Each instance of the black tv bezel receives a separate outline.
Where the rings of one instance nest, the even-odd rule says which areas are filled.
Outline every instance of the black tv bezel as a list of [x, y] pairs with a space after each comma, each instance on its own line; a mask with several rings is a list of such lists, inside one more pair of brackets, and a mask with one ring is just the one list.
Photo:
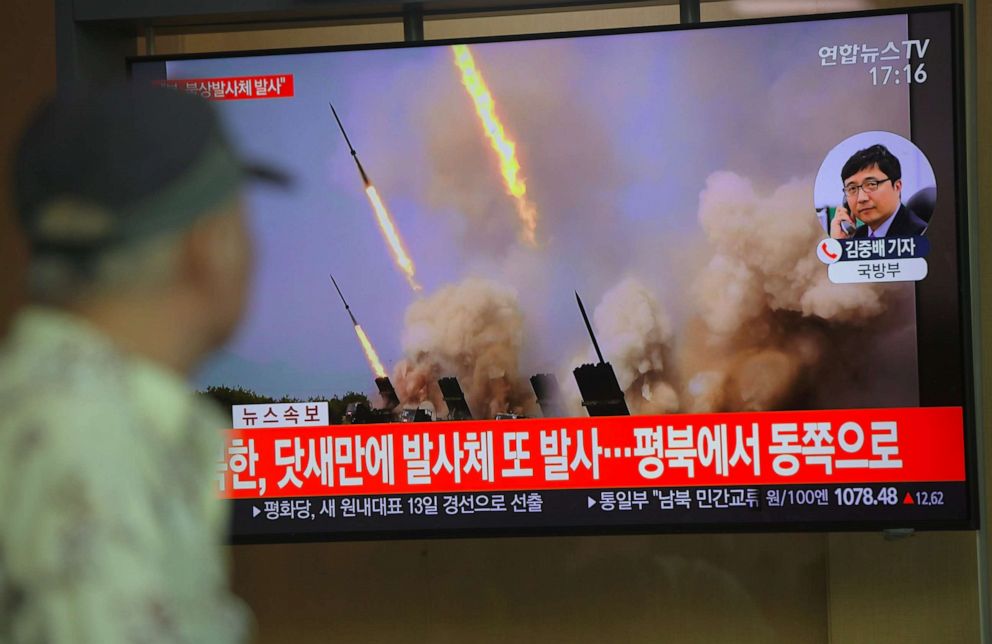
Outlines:
[[857, 532], [902, 529], [927, 531], [978, 530], [981, 522], [977, 453], [978, 420], [975, 399], [975, 386], [971, 255], [974, 250], [969, 233], [968, 184], [965, 120], [965, 83], [963, 15], [959, 4], [936, 5], [790, 16], [781, 16], [683, 24], [648, 25], [631, 27], [425, 40], [288, 48], [241, 50], [183, 54], [137, 55], [125, 57], [127, 77], [131, 78], [133, 64], [146, 63], [379, 50], [527, 41], [712, 29], [849, 19], [896, 15], [910, 16], [931, 13], [949, 13], [951, 22], [951, 74], [955, 187], [955, 210], [957, 214], [958, 309], [963, 379], [962, 404], [967, 504], [968, 516], [963, 519], [921, 519], [910, 522], [883, 520], [851, 520], [808, 523], [794, 522], [775, 522], [695, 524], [665, 524], [562, 526], [527, 528], [476, 528], [303, 533], [287, 532], [277, 535], [232, 535], [231, 544], [252, 544], [417, 539], [659, 534]]

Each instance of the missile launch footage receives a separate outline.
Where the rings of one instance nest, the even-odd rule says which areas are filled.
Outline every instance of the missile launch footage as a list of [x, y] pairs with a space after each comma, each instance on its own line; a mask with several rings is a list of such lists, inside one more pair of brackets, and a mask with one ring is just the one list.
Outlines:
[[467, 45], [456, 45], [452, 47], [456, 65], [461, 72], [463, 84], [470, 96], [491, 146], [498, 156], [502, 175], [508, 192], [513, 196], [522, 228], [521, 235], [526, 242], [532, 245], [536, 244], [537, 211], [535, 205], [528, 199], [526, 183], [520, 174], [520, 166], [517, 156], [515, 143], [507, 137], [504, 126], [496, 112], [494, 99]]
[[412, 289], [419, 292], [422, 287], [416, 282], [414, 265], [397, 230], [392, 218], [378, 194], [377, 190], [368, 177], [352, 145], [333, 105], [329, 103], [333, 115], [358, 169], [364, 188], [374, 212], [378, 224], [384, 239], [387, 243], [397, 265], [403, 272]]
[[[227, 122], [251, 154], [278, 161], [295, 174], [293, 191], [253, 195], [260, 262], [247, 321], [234, 342], [198, 378], [198, 384], [238, 387], [275, 399], [366, 397], [367, 412], [351, 414], [349, 422], [526, 418], [916, 406], [920, 400], [916, 290], [910, 282], [833, 284], [815, 250], [826, 235], [815, 213], [813, 185], [826, 154], [851, 132], [883, 131], [909, 137], [910, 118], [906, 86], [878, 85], [867, 98], [848, 89], [866, 73], [855, 64], [820, 70], [817, 50], [837, 37], [826, 22], [810, 21], [787, 42], [755, 40], [752, 32], [687, 30], [662, 39], [650, 34], [390, 48], [260, 58], [277, 73], [294, 74], [294, 97], [221, 105]], [[170, 62], [187, 79], [246, 75], [241, 57]], [[903, 41], [905, 24], [882, 16], [843, 35], [845, 42]], [[330, 280], [353, 329], [327, 288]], [[829, 196], [841, 198], [840, 178]]]
[[350, 318], [361, 345], [369, 363], [369, 365], [376, 378], [384, 378], [387, 374], [373, 346], [361, 326], [356, 319], [345, 299], [333, 275], [329, 276]]

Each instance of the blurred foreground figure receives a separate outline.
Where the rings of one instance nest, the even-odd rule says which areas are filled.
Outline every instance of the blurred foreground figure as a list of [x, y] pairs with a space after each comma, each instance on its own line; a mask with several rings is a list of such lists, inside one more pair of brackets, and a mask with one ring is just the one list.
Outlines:
[[223, 137], [217, 117], [206, 102], [171, 91], [120, 87], [59, 97], [42, 109], [27, 130], [16, 155], [14, 183], [17, 209], [30, 247], [29, 296], [34, 303], [20, 313], [0, 353], [0, 641], [13, 643], [228, 642], [243, 640], [249, 618], [243, 605], [230, 594], [221, 544], [227, 527], [223, 506], [214, 493], [213, 464], [222, 446], [219, 430], [230, 422], [189, 390], [184, 380], [203, 358], [227, 339], [238, 323], [246, 300], [252, 254], [240, 195], [246, 177], [266, 173], [239, 163]]

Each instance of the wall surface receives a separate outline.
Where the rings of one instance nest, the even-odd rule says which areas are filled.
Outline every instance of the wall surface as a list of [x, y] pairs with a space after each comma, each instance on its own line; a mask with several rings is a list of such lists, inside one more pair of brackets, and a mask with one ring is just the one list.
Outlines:
[[815, 644], [828, 641], [826, 543], [821, 534], [486, 539], [236, 547], [236, 587], [255, 609], [259, 624], [259, 642], [315, 643], [332, 640], [348, 642], [541, 642], [554, 643], [617, 642], [782, 642]]
[[4, 6], [4, 24], [0, 38], [0, 78], [4, 99], [0, 104], [0, 259], [4, 272], [0, 280], [0, 337], [4, 331], [11, 312], [22, 300], [23, 293], [20, 287], [26, 255], [23, 246], [14, 229], [9, 180], [12, 149], [30, 111], [44, 96], [54, 91], [55, 81], [55, 61], [54, 12], [51, 2], [32, 2], [28, 0], [9, 0]]
[[[257, 614], [257, 642], [501, 642], [505, 641], [596, 642], [974, 642], [979, 640], [979, 587], [975, 532], [921, 534], [899, 541], [885, 541], [880, 534], [816, 534], [690, 535], [375, 542], [233, 547], [234, 586]], [[0, 204], [0, 249], [4, 270], [0, 302], [0, 321], [19, 300], [17, 282], [23, 253], [9, 229], [8, 150], [31, 105], [54, 87], [54, 29], [51, 3], [8, 0], [0, 54], [6, 96], [0, 126]], [[424, 28], [428, 37], [574, 29], [678, 20], [673, 7], [633, 7], [596, 11], [442, 20]], [[159, 53], [381, 41], [400, 38], [401, 29], [394, 24], [167, 36], [156, 39]], [[978, 0], [980, 194], [985, 211], [992, 201], [992, 2]], [[915, 4], [906, 0], [879, 2], [839, 0], [787, 2], [708, 2], [703, 4], [703, 20]], [[979, 228], [982, 291], [992, 282], [992, 226]], [[992, 295], [981, 300], [984, 347], [991, 347]], [[980, 356], [986, 373], [992, 374], [992, 361], [987, 350]], [[984, 399], [992, 401], [992, 378], [985, 378]]]

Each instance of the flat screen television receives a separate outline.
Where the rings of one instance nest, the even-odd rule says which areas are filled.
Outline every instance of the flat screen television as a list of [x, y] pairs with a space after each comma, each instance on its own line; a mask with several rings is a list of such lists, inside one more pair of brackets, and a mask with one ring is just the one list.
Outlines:
[[217, 460], [217, 492], [231, 500], [235, 542], [628, 532], [974, 528], [977, 524], [960, 10], [948, 6], [910, 10], [409, 44], [130, 59], [133, 82], [157, 83], [215, 100], [237, 146], [246, 156], [274, 162], [293, 175], [291, 188], [249, 193], [259, 265], [249, 314], [237, 338], [202, 370], [195, 384], [231, 411], [226, 447]]

